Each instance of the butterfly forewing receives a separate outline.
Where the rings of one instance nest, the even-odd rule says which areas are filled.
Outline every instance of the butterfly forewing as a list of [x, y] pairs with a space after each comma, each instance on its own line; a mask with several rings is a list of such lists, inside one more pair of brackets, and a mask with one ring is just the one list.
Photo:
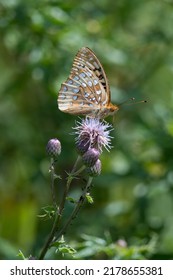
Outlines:
[[100, 111], [102, 107], [106, 107], [110, 102], [110, 91], [107, 79], [105, 73], [101, 64], [93, 52], [89, 48], [83, 47], [77, 54], [73, 62], [72, 69], [70, 75], [67, 80], [63, 83], [59, 92], [58, 101], [58, 105], [60, 110], [68, 113], [77, 115], [80, 114], [84, 115], [93, 116], [99, 115], [99, 111]]

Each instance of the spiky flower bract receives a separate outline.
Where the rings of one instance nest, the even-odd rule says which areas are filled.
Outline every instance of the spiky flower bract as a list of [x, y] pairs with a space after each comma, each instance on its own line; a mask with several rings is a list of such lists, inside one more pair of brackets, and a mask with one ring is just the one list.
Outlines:
[[98, 159], [100, 155], [100, 153], [97, 149], [93, 148], [89, 148], [87, 152], [82, 156], [82, 159], [85, 165], [89, 167], [93, 166]]
[[101, 163], [100, 159], [98, 159], [93, 166], [89, 167], [86, 168], [86, 172], [90, 175], [89, 176], [95, 177], [100, 175], [101, 171]]

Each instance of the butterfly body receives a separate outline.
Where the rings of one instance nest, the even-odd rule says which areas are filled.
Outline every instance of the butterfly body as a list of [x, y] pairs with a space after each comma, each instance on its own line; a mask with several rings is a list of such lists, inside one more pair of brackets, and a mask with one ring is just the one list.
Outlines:
[[113, 115], [119, 108], [117, 105], [113, 105], [110, 101], [110, 90], [107, 78], [102, 66], [95, 54], [88, 47], [82, 47], [79, 51], [75, 57], [70, 75], [66, 81], [62, 83], [58, 98], [58, 106], [61, 111], [71, 114], [76, 115], [85, 115], [89, 117], [98, 118], [102, 119], [109, 115]]

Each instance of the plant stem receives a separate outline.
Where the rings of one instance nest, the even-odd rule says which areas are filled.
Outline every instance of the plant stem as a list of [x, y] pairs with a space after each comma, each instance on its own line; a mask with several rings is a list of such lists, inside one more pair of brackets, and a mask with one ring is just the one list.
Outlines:
[[82, 166], [79, 170], [75, 172], [77, 165], [78, 164], [80, 160], [80, 156], [79, 155], [75, 163], [71, 172], [68, 177], [66, 186], [64, 192], [61, 203], [59, 209], [59, 214], [61, 215], [64, 209], [64, 207], [66, 199], [71, 183], [74, 178], [74, 176], [76, 176], [84, 170], [84, 166]]
[[55, 189], [54, 184], [55, 179], [54, 166], [54, 162], [52, 158], [51, 161], [51, 170], [50, 168], [51, 176], [51, 187], [53, 203], [56, 210], [55, 215], [55, 219], [50, 233], [46, 241], [40, 254], [39, 259], [40, 260], [44, 259], [45, 255], [47, 252], [54, 237], [56, 232], [58, 229], [62, 215], [62, 211], [63, 212], [66, 199], [70, 186], [71, 183], [74, 177], [75, 176], [82, 172], [85, 167], [83, 166], [77, 171], [75, 173], [75, 170], [79, 161], [80, 157], [78, 157], [75, 163], [70, 176], [68, 178], [67, 182], [62, 199], [61, 203], [59, 208], [57, 207], [54, 189]]
[[53, 238], [58, 224], [59, 224], [60, 218], [61, 217], [57, 212], [56, 214], [53, 226], [48, 238], [44, 245], [42, 250], [38, 259], [41, 260], [43, 260], [48, 249]]
[[61, 230], [56, 236], [53, 241], [54, 242], [60, 238], [65, 232], [71, 223], [74, 218], [75, 218], [83, 204], [85, 200], [86, 195], [91, 184], [93, 179], [93, 177], [89, 177], [88, 180], [87, 184], [85, 188], [76, 205], [76, 206], [73, 211], [69, 218], [62, 229]]
[[55, 176], [55, 162], [53, 158], [51, 158], [51, 164], [50, 168], [51, 176], [51, 187], [52, 199], [55, 210], [56, 209], [58, 208], [56, 203], [55, 188], [54, 184]]

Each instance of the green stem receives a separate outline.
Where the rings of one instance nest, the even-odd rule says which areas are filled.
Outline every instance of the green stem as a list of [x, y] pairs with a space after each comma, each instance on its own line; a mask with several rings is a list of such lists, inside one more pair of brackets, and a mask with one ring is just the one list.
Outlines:
[[64, 193], [62, 199], [59, 209], [59, 214], [61, 215], [64, 209], [65, 203], [67, 196], [71, 183], [75, 176], [79, 175], [85, 168], [85, 166], [82, 166], [79, 170], [75, 172], [75, 170], [77, 166], [78, 160], [79, 162], [80, 157], [78, 157], [74, 166], [72, 170], [71, 174], [69, 174], [67, 181], [67, 182]]
[[69, 226], [74, 218], [75, 218], [83, 204], [85, 200], [86, 195], [91, 184], [92, 183], [93, 177], [89, 177], [87, 184], [85, 188], [76, 205], [76, 206], [73, 211], [69, 218], [62, 229], [61, 230], [56, 236], [53, 241], [54, 242], [60, 238], [66, 231]]
[[67, 182], [65, 190], [63, 195], [62, 200], [60, 204], [60, 206], [58, 209], [56, 202], [54, 188], [55, 173], [54, 172], [54, 162], [51, 158], [51, 170], [50, 168], [51, 174], [51, 186], [53, 203], [56, 210], [57, 210], [55, 214], [55, 219], [50, 233], [46, 241], [40, 254], [39, 259], [40, 260], [44, 259], [45, 255], [47, 252], [54, 237], [56, 232], [58, 229], [62, 215], [62, 211], [63, 212], [66, 199], [70, 186], [71, 183], [74, 177], [83, 171], [85, 167], [83, 166], [77, 171], [75, 173], [75, 170], [79, 161], [80, 157], [78, 157], [76, 161], [72, 170], [71, 176], [69, 176]]
[[78, 156], [76, 161], [71, 172], [73, 174], [75, 171], [79, 162], [80, 162], [81, 158], [81, 156]]
[[54, 184], [55, 176], [55, 162], [53, 158], [51, 158], [51, 164], [50, 168], [51, 176], [51, 187], [52, 199], [55, 210], [56, 209], [58, 208], [56, 203], [55, 188]]
[[51, 242], [53, 241], [51, 240], [55, 237], [54, 236], [57, 226], [59, 223], [61, 217], [60, 215], [56, 213], [56, 214], [53, 226], [48, 238], [44, 245], [42, 250], [38, 259], [41, 260], [43, 260], [45, 256], [45, 254], [46, 254]]

